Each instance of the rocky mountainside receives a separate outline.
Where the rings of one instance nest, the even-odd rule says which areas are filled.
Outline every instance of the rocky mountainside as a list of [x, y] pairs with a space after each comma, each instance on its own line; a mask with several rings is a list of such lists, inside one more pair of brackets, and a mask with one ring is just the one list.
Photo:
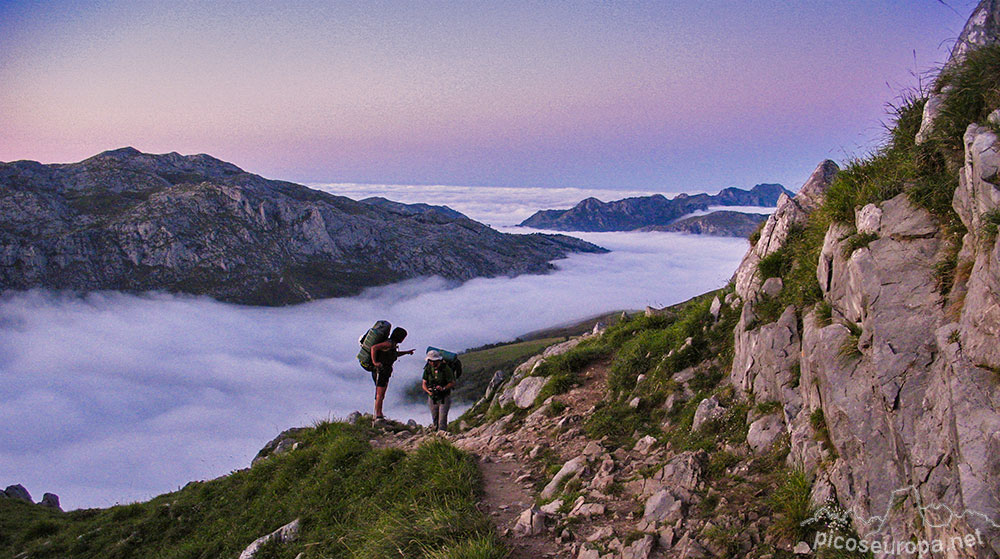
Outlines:
[[572, 231], [628, 231], [650, 226], [665, 226], [688, 214], [706, 209], [710, 206], [774, 206], [781, 194], [793, 195], [779, 184], [759, 184], [748, 190], [726, 188], [715, 195], [703, 194], [690, 195], [680, 194], [671, 199], [659, 194], [653, 196], [629, 198], [605, 203], [595, 198], [587, 198], [569, 210], [541, 210], [522, 222], [520, 226], [549, 230]]
[[766, 214], [751, 213], [731, 211], [716, 211], [706, 215], [692, 216], [678, 220], [668, 225], [662, 225], [643, 227], [638, 230], [642, 231], [677, 232], [715, 236], [748, 237], [768, 219]]
[[[464, 419], [470, 447], [528, 464], [526, 481], [540, 477], [535, 504], [523, 510], [512, 545], [530, 549], [543, 539], [555, 555], [581, 558], [690, 557], [1000, 557], [1000, 198], [1000, 97], [996, 96], [1000, 57], [1000, 2], [985, 0], [976, 9], [928, 99], [911, 99], [895, 110], [889, 142], [869, 158], [840, 169], [831, 161], [822, 162], [794, 198], [783, 194], [726, 289], [678, 307], [633, 318], [602, 333], [550, 349], [521, 366], [510, 379], [497, 383]], [[600, 395], [584, 397], [596, 385]]]
[[566, 236], [503, 234], [450, 210], [378, 201], [363, 203], [282, 181], [268, 180], [206, 155], [150, 155], [127, 148], [102, 153], [79, 163], [48, 165], [27, 161], [0, 164], [0, 289], [50, 288], [86, 291], [107, 289], [134, 292], [157, 290], [210, 295], [221, 300], [245, 304], [278, 305], [356, 294], [366, 287], [432, 274], [461, 282], [475, 277], [547, 272], [553, 260], [575, 251], [600, 252], [597, 246]]

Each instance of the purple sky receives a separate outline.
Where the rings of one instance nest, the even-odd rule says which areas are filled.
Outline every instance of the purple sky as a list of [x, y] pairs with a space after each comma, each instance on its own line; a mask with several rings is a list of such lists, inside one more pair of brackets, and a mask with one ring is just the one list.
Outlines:
[[129, 145], [148, 152], [209, 153], [266, 176], [303, 182], [336, 182], [633, 188], [668, 191], [708, 189], [776, 181], [796, 189], [822, 158], [844, 159], [868, 149], [879, 136], [884, 103], [918, 82], [913, 75], [941, 63], [976, 2], [967, 0], [732, 2], [706, 0], [649, 2], [139, 2], [2, 2], [0, 15], [0, 160], [77, 161], [103, 150]]

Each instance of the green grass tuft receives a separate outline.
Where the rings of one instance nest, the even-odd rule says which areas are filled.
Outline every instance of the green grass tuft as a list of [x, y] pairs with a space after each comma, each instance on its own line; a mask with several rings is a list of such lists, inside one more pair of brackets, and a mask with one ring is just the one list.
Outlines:
[[809, 525], [803, 526], [802, 522], [809, 519], [814, 511], [810, 501], [810, 496], [812, 485], [807, 475], [803, 471], [795, 470], [789, 473], [784, 482], [769, 498], [769, 503], [777, 515], [775, 521], [770, 530], [777, 535], [793, 542], [802, 541], [811, 541], [810, 537], [815, 529]]
[[850, 258], [855, 251], [868, 246], [873, 241], [879, 238], [877, 234], [871, 233], [856, 233], [848, 238], [843, 249], [843, 254], [846, 258]]
[[783, 277], [791, 269], [792, 261], [792, 256], [786, 248], [783, 247], [763, 257], [758, 263], [758, 271], [762, 281], [774, 277]]

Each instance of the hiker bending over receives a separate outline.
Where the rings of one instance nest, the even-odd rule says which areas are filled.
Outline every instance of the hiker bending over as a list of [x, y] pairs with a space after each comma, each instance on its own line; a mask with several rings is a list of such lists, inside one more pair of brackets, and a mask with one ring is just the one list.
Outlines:
[[374, 413], [376, 421], [384, 419], [383, 410], [383, 402], [394, 363], [399, 356], [414, 354], [414, 349], [402, 351], [398, 350], [398, 346], [405, 338], [407, 334], [405, 329], [397, 327], [391, 332], [388, 340], [372, 345], [370, 352], [375, 369], [372, 373], [372, 377], [375, 384], [375, 396]]
[[428, 401], [432, 418], [432, 425], [434, 430], [447, 430], [447, 417], [451, 402], [451, 390], [455, 385], [455, 371], [449, 363], [445, 362], [441, 353], [435, 349], [427, 352], [423, 375], [422, 389], [428, 394]]

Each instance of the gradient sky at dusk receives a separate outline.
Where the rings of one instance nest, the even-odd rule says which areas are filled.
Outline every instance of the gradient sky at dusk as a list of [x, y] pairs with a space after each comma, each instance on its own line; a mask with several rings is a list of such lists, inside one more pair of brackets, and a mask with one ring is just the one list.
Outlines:
[[0, 2], [0, 161], [32, 159], [44, 162], [74, 162], [104, 150], [129, 145], [148, 152], [208, 153], [265, 176], [304, 182], [335, 182], [635, 188], [673, 192], [778, 181], [796, 189], [822, 158], [841, 160], [863, 150], [879, 137], [884, 103], [918, 80], [911, 74], [941, 63], [976, 2], [963, 0], [741, 2], [704, 0], [649, 2], [153, 2], [131, 0], [100, 2]]

